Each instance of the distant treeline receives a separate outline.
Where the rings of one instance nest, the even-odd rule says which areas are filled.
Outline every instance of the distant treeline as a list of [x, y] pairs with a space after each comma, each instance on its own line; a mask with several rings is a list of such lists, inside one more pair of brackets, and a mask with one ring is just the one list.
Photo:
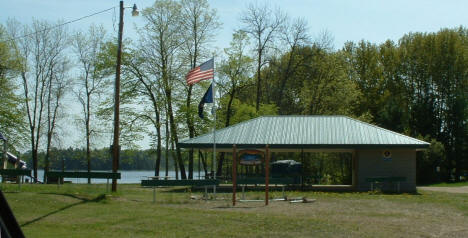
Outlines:
[[[63, 167], [66, 170], [87, 170], [86, 149], [78, 149], [70, 148], [61, 150], [55, 149], [51, 150], [50, 169], [53, 170], [62, 170]], [[120, 156], [120, 170], [154, 170], [155, 164], [155, 150], [122, 150]], [[112, 170], [112, 159], [109, 149], [104, 148], [102, 149], [96, 149], [91, 151], [91, 166], [92, 170]], [[31, 152], [28, 152], [21, 155], [21, 159], [26, 161], [30, 168], [32, 164], [32, 159]], [[43, 167], [44, 163], [45, 153], [41, 151], [38, 155], [39, 161], [39, 167]], [[173, 170], [172, 157], [170, 157], [169, 162], [170, 170]], [[161, 163], [161, 167], [163, 171], [166, 164], [164, 158]]]

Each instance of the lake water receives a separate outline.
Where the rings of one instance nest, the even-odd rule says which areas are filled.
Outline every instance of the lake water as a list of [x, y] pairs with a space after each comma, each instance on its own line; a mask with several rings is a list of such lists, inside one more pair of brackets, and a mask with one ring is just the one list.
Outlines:
[[[121, 179], [117, 183], [128, 184], [139, 184], [142, 179], [146, 179], [150, 176], [154, 176], [154, 171], [127, 171], [123, 170], [118, 172], [122, 173], [121, 174]], [[87, 178], [66, 178], [65, 181], [70, 181], [73, 183], [87, 183]], [[38, 170], [38, 177], [39, 181], [43, 181], [44, 175], [44, 170]], [[94, 183], [107, 183], [107, 179], [92, 179], [91, 182]], [[175, 171], [169, 171], [169, 179], [175, 179]], [[199, 179], [198, 171], [194, 171], [194, 179]], [[165, 170], [160, 171], [160, 176], [165, 176]], [[204, 173], [202, 170], [200, 173], [200, 178], [204, 178]], [[110, 172], [106, 171], [96, 170], [92, 172]], [[179, 177], [180, 179], [180, 172]]]

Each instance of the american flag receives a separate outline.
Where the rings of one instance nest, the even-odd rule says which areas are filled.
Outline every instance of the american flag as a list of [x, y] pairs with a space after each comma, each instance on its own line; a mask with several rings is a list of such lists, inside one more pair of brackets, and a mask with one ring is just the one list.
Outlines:
[[212, 79], [214, 78], [214, 57], [206, 62], [197, 67], [192, 69], [186, 76], [186, 81], [188, 85], [191, 85], [199, 82], [203, 80]]

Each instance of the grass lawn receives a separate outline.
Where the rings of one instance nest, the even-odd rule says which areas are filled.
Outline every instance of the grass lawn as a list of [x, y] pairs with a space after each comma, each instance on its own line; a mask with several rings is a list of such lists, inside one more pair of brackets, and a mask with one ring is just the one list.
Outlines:
[[[106, 185], [87, 185], [65, 184], [59, 188], [55, 185], [23, 185], [21, 191], [17, 193], [17, 185], [5, 184], [3, 190], [16, 217], [27, 237], [110, 237], [114, 238], [129, 237], [430, 237], [434, 236], [449, 237], [468, 237], [468, 195], [423, 191], [416, 195], [407, 194], [393, 195], [358, 193], [288, 192], [289, 197], [304, 196], [315, 199], [315, 203], [305, 203], [271, 202], [269, 206], [264, 206], [264, 202], [241, 202], [235, 208], [231, 206], [231, 193], [218, 194], [216, 201], [190, 200], [190, 194], [200, 197], [202, 193], [192, 193], [179, 190], [158, 189], [157, 202], [152, 204], [152, 190], [135, 185], [120, 185], [117, 193], [104, 195]], [[260, 192], [247, 192], [247, 199], [261, 199], [264, 195]], [[271, 197], [280, 197], [282, 192], [271, 192]]]

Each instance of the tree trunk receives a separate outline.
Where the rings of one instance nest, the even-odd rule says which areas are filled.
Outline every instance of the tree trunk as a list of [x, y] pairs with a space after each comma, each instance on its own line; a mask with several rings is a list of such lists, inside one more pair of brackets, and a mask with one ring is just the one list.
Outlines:
[[[262, 57], [260, 49], [258, 53], [257, 70], [257, 89], [256, 106], [256, 112], [260, 111], [259, 110], [260, 103], [261, 99], [261, 74], [260, 76], [261, 70], [261, 61]], [[260, 46], [261, 45], [259, 41], [259, 48]]]
[[[87, 99], [87, 103], [86, 108], [87, 106], [87, 111], [85, 116], [86, 124], [86, 151], [87, 167], [87, 171], [90, 172], [91, 172], [91, 159], [90, 140], [91, 133], [90, 130], [90, 96], [88, 88], [88, 79], [86, 79], [86, 89]], [[91, 178], [88, 178], [88, 184], [91, 184]]]
[[165, 176], [168, 177], [169, 175], [169, 158], [168, 160], [169, 152], [169, 137], [170, 139], [169, 131], [168, 120], [166, 115], [165, 125], [166, 133], [166, 142], [165, 159]]
[[282, 104], [286, 83], [289, 78], [290, 73], [291, 69], [291, 65], [294, 57], [295, 47], [292, 47], [288, 60], [287, 67], [284, 74], [281, 76], [283, 76], [281, 79], [279, 91], [276, 104], [281, 108], [283, 104]]
[[156, 153], [155, 172], [155, 176], [159, 176], [160, 169], [161, 155], [161, 139], [162, 141], [161, 134], [161, 130], [160, 115], [156, 101], [153, 101], [153, 106], [155, 111], [156, 121], [156, 126], [155, 124], [157, 135], [157, 146]]
[[[175, 123], [172, 106], [171, 90], [166, 88], [166, 94], [168, 106], [168, 110], [170, 122], [171, 136], [173, 140], [173, 143], [177, 144], [178, 142], [177, 128]], [[182, 180], [183, 179], [187, 179], [184, 165], [182, 159], [180, 147], [176, 146], [176, 157], [178, 165], [180, 170]]]
[[38, 162], [37, 163], [38, 157], [37, 159], [38, 155], [37, 151], [34, 147], [34, 143], [33, 145], [32, 155], [33, 165], [33, 170], [34, 182], [37, 182], [38, 174], [37, 170]]
[[[195, 127], [194, 128], [193, 116], [191, 110], [191, 97], [193, 85], [189, 85], [187, 98], [186, 101], [186, 105], [187, 109], [186, 114], [186, 121], [189, 131], [189, 137], [192, 138], [194, 137]], [[188, 174], [189, 179], [193, 179], [193, 158], [194, 156], [193, 149], [190, 149], [189, 152], [189, 176]]]
[[175, 172], [176, 180], [178, 180], [179, 179], [178, 162], [174, 153], [174, 142], [175, 141], [171, 140], [171, 153], [174, 160], [174, 164]]
[[50, 160], [50, 150], [51, 138], [52, 136], [49, 132], [47, 135], [47, 144], [45, 158], [44, 174], [43, 178], [43, 182], [46, 183], [48, 179], [47, 179], [46, 175], [49, 170]]
[[[228, 127], [230, 124], [230, 120], [232, 109], [232, 104], [235, 94], [236, 91], [234, 87], [235, 87], [233, 84], [233, 88], [230, 94], [229, 102], [228, 102], [226, 114], [226, 118], [225, 127]], [[225, 156], [225, 154], [223, 151], [220, 155], [219, 164], [218, 162], [217, 173], [216, 171], [217, 176], [221, 176], [222, 174], [222, 169]]]
[[201, 151], [199, 151], [199, 156], [201, 159], [204, 171], [205, 177], [208, 173], [207, 166], [205, 157]]
[[[90, 172], [91, 172], [91, 158], [90, 141], [90, 132], [89, 123], [89, 119], [87, 119], [86, 126], [86, 151], [87, 167], [87, 171]], [[92, 179], [88, 178], [88, 184], [91, 184], [91, 180]]]

